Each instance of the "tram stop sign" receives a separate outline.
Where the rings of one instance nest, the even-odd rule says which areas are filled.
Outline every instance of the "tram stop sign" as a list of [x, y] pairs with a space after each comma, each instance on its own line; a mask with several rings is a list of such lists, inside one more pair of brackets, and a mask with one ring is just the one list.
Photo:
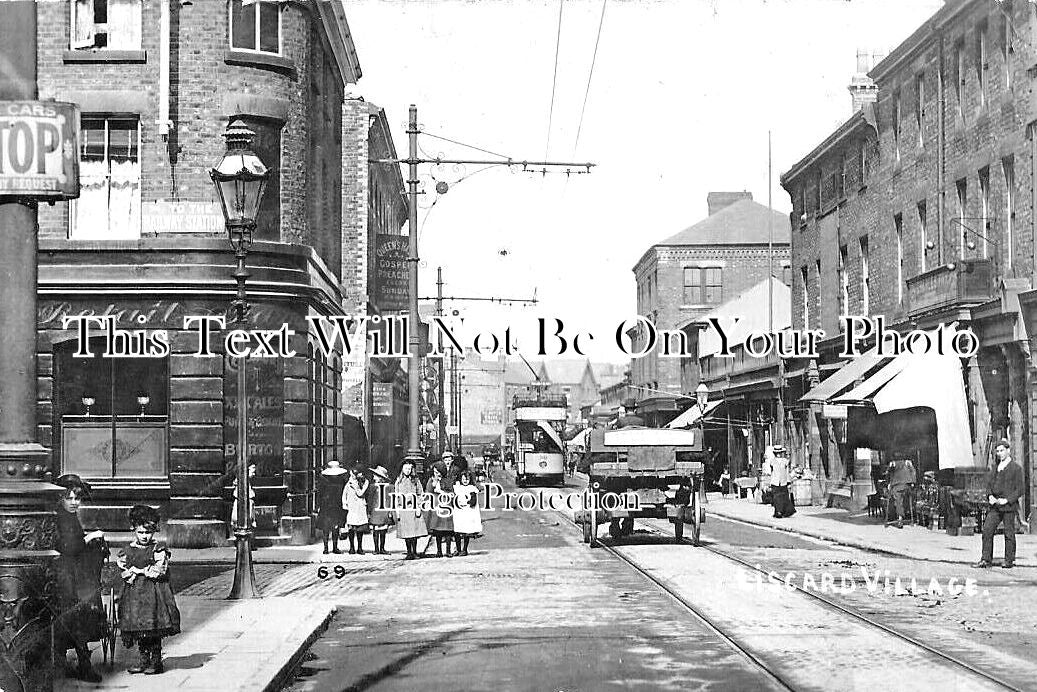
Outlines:
[[79, 193], [78, 149], [79, 119], [78, 104], [48, 101], [0, 101], [0, 195], [56, 200], [77, 198]]

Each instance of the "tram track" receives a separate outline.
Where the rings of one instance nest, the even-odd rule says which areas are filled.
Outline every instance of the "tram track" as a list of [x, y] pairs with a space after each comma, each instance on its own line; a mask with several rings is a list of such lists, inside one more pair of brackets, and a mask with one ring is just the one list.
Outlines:
[[[953, 655], [935, 648], [917, 638], [883, 623], [822, 594], [792, 583], [786, 585], [796, 591], [873, 629], [879, 630], [886, 634], [924, 651], [944, 662], [965, 670], [972, 674], [1001, 687], [1016, 692], [1025, 692], [1025, 690], [995, 675], [981, 669]], [[766, 577], [770, 574], [765, 568], [712, 546], [700, 543], [697, 547]], [[683, 601], [666, 586], [612, 546], [599, 541], [598, 545], [628, 564], [672, 595]], [[641, 522], [651, 534], [672, 539], [672, 534], [651, 523]], [[745, 650], [730, 637], [720, 633], [726, 641], [733, 642], [741, 650]], [[682, 538], [678, 544], [692, 546], [690, 539]], [[711, 628], [719, 632], [714, 623], [710, 623]], [[705, 619], [700, 613], [696, 613], [701, 618]], [[767, 671], [773, 675], [773, 671]]]
[[[686, 598], [678, 590], [624, 553], [618, 547], [597, 539], [596, 544], [613, 557], [624, 563], [678, 603], [701, 624], [766, 676], [768, 680], [782, 689], [793, 690], [801, 689], [802, 685], [796, 686], [789, 676], [739, 640], [738, 636]], [[927, 654], [930, 659], [965, 672], [999, 688], [1016, 692], [1026, 692], [1022, 688], [951, 654], [940, 650], [908, 634], [883, 623], [821, 594], [794, 584], [789, 584], [797, 594], [803, 595], [827, 608], [850, 618], [867, 628], [893, 638]], [[681, 538], [679, 544], [703, 549], [720, 558], [767, 577], [770, 573], [765, 569], [710, 545], [700, 544], [695, 547], [689, 538]], [[650, 521], [639, 522], [649, 533], [674, 541], [672, 531], [666, 531]], [[583, 529], [569, 514], [559, 512], [574, 528]]]

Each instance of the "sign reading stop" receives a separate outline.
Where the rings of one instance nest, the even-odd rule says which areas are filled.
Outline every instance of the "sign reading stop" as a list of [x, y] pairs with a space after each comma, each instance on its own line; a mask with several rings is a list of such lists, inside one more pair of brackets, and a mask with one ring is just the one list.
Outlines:
[[77, 104], [46, 101], [0, 101], [0, 195], [16, 195], [20, 197], [38, 197], [50, 199], [69, 199], [79, 197], [78, 152], [79, 116]]

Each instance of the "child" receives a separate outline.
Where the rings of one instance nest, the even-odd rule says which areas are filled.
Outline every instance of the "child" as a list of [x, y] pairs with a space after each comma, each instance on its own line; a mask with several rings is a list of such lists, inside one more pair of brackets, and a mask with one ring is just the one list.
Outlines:
[[374, 554], [383, 555], [388, 555], [385, 545], [387, 533], [392, 521], [392, 512], [387, 508], [380, 505], [381, 496], [380, 486], [389, 483], [388, 471], [383, 466], [378, 466], [371, 470], [374, 481], [370, 486], [367, 495], [369, 522], [372, 530], [374, 545]]
[[342, 504], [346, 512], [346, 522], [350, 547], [349, 554], [356, 554], [363, 555], [362, 538], [367, 529], [369, 521], [366, 496], [369, 488], [369, 483], [358, 466], [353, 466], [350, 471], [350, 478], [343, 491], [342, 498]]
[[433, 507], [425, 511], [425, 521], [428, 532], [436, 538], [437, 550], [437, 557], [443, 557], [443, 543], [446, 542], [446, 557], [451, 558], [453, 554], [451, 545], [454, 531], [451, 508], [453, 480], [448, 474], [448, 467], [442, 460], [433, 465], [432, 476], [426, 484], [426, 494], [432, 495]]
[[130, 648], [139, 643], [140, 656], [138, 664], [128, 669], [129, 673], [159, 674], [163, 672], [161, 645], [161, 638], [180, 633], [180, 614], [170, 587], [168, 574], [170, 554], [165, 545], [154, 542], [160, 515], [154, 508], [144, 505], [135, 505], [129, 511], [129, 522], [135, 536], [132, 542], [120, 553], [117, 561], [124, 582], [119, 611], [119, 625], [125, 645]]
[[459, 556], [467, 556], [470, 539], [481, 537], [482, 527], [480, 511], [478, 507], [478, 488], [472, 483], [470, 472], [466, 469], [460, 472], [457, 483], [454, 484], [455, 504], [453, 511], [453, 527]]

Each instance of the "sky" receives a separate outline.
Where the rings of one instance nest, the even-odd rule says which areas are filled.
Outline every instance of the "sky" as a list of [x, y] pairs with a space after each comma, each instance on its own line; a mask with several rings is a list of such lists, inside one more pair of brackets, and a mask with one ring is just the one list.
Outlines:
[[[944, 4], [936, 0], [343, 0], [363, 74], [351, 91], [386, 109], [398, 154], [406, 156], [408, 106], [417, 104], [421, 153], [425, 158], [488, 159], [543, 160], [596, 163], [590, 175], [533, 174], [503, 167], [422, 165], [419, 217], [420, 297], [435, 296], [436, 267], [442, 267], [445, 296], [537, 300], [536, 306], [448, 300], [448, 309], [459, 311], [469, 338], [480, 332], [503, 339], [503, 329], [510, 326], [519, 351], [527, 357], [538, 357], [538, 319], [563, 321], [567, 357], [574, 356], [572, 335], [584, 331], [583, 350], [595, 360], [622, 362], [629, 359], [615, 344], [616, 327], [636, 312], [636, 289], [632, 268], [649, 247], [706, 217], [706, 193], [719, 190], [749, 190], [762, 205], [768, 202], [768, 131], [772, 142], [772, 204], [785, 213], [792, 205], [777, 179], [852, 114], [847, 86], [856, 69], [857, 49], [887, 54]], [[560, 340], [546, 339], [547, 356], [558, 356]], [[449, 183], [446, 194], [435, 194], [436, 181]], [[477, 147], [483, 152], [438, 139], [434, 135]]]

